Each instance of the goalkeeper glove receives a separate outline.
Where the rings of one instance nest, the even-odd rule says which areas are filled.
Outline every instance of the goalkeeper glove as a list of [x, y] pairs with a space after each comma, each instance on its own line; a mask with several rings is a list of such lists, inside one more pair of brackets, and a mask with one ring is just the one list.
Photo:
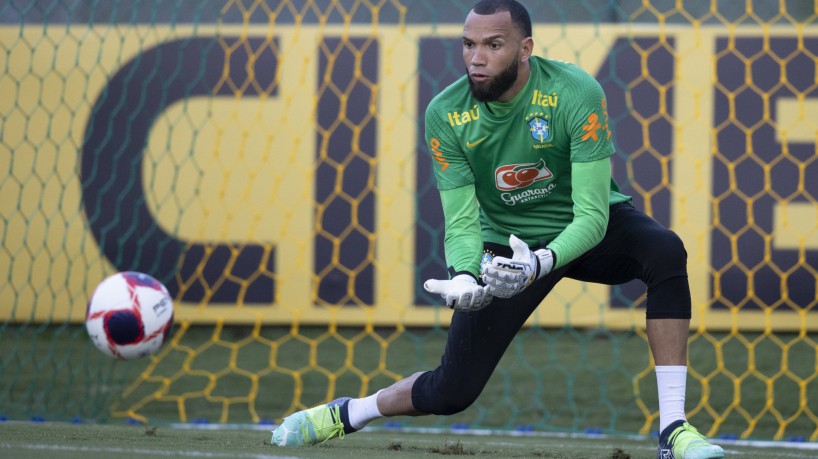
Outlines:
[[493, 258], [490, 264], [486, 264], [483, 269], [482, 278], [489, 293], [500, 298], [509, 298], [521, 292], [533, 282], [549, 273], [553, 267], [554, 259], [553, 252], [549, 249], [541, 249], [531, 252], [527, 244], [512, 234], [509, 238], [509, 245], [513, 252], [512, 258], [500, 257]]
[[476, 311], [485, 307], [491, 302], [492, 296], [486, 289], [486, 287], [480, 286], [474, 278], [467, 274], [460, 274], [455, 276], [450, 280], [441, 280], [433, 279], [427, 280], [424, 284], [425, 290], [431, 293], [435, 293], [440, 294], [448, 307], [459, 311], [468, 312]]

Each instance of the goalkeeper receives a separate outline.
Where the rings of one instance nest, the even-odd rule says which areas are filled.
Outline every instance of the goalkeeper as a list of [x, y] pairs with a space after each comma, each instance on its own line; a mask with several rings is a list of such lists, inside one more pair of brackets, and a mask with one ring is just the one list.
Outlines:
[[445, 216], [445, 255], [451, 279], [426, 281], [426, 290], [439, 294], [454, 311], [441, 364], [436, 370], [417, 373], [363, 399], [344, 398], [293, 414], [273, 432], [272, 443], [282, 446], [313, 444], [354, 432], [380, 417], [402, 415], [450, 415], [466, 409], [477, 399], [514, 336], [552, 289], [563, 278], [612, 285], [640, 278], [647, 286], [646, 325], [649, 345], [655, 361], [660, 415], [659, 459], [722, 458], [725, 453], [687, 423], [684, 410], [687, 348], [691, 303], [686, 267], [686, 250], [678, 236], [635, 208], [612, 179], [610, 157], [614, 152], [603, 90], [591, 76], [572, 64], [531, 56], [534, 47], [528, 11], [514, 0], [482, 0], [469, 12], [463, 28], [462, 47], [466, 74], [435, 97], [426, 110], [425, 132]]

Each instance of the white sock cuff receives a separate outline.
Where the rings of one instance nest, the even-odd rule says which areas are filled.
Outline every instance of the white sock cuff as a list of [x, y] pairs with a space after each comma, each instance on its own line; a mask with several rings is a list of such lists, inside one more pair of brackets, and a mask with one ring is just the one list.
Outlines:
[[377, 399], [378, 395], [385, 389], [381, 389], [371, 396], [372, 400], [372, 408], [374, 412], [379, 416], [377, 417], [381, 417], [383, 416], [379, 410], [377, 406]]
[[655, 373], [680, 373], [687, 374], [687, 366], [678, 365], [666, 365], [662, 366], [655, 366]]

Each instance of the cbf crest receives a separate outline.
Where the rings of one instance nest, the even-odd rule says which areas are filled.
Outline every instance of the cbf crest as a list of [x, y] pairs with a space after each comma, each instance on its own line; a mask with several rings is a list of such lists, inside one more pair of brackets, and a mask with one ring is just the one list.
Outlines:
[[549, 125], [548, 120], [539, 116], [535, 116], [528, 121], [531, 137], [535, 140], [541, 143], [545, 142], [548, 138], [550, 134]]

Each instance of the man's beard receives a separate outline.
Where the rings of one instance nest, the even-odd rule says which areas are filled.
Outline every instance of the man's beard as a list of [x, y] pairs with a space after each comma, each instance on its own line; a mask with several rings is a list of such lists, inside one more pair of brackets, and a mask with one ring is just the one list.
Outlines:
[[511, 64], [487, 83], [475, 83], [470, 76], [468, 77], [469, 85], [472, 94], [478, 101], [485, 102], [497, 101], [508, 89], [510, 89], [517, 79], [518, 73], [519, 59], [515, 59]]

